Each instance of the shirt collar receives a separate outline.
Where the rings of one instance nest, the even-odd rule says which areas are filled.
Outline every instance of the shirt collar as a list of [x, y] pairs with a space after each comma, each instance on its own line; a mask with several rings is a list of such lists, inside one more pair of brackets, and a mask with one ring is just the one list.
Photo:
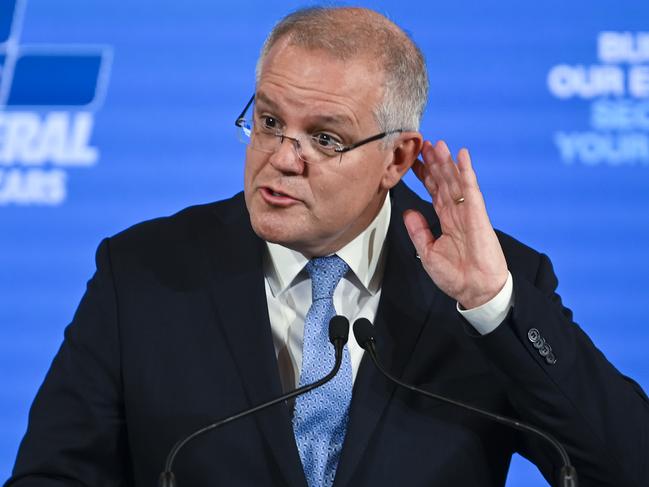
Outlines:
[[[346, 262], [366, 291], [373, 295], [380, 289], [381, 274], [380, 269], [381, 255], [389, 225], [391, 210], [391, 201], [388, 193], [379, 212], [370, 225], [353, 240], [335, 253]], [[304, 268], [309, 259], [298, 252], [275, 243], [266, 242], [268, 251], [264, 271], [273, 295], [277, 296], [288, 289]]]

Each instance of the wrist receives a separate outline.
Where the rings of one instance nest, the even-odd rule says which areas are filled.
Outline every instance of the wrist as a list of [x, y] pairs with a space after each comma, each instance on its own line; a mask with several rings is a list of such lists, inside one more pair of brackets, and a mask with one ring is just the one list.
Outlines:
[[465, 310], [473, 309], [482, 306], [490, 301], [502, 291], [508, 279], [509, 272], [507, 269], [503, 277], [493, 281], [497, 284], [492, 284], [488, 286], [483, 286], [478, 290], [473, 290], [457, 300], [460, 307]]

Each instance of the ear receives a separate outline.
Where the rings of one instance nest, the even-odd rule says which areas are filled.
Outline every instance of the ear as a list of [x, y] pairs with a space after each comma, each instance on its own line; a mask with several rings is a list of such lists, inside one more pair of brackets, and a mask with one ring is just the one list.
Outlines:
[[423, 136], [418, 132], [404, 132], [393, 142], [391, 155], [393, 159], [388, 163], [381, 182], [383, 188], [388, 190], [395, 186], [410, 168], [418, 156], [423, 146]]

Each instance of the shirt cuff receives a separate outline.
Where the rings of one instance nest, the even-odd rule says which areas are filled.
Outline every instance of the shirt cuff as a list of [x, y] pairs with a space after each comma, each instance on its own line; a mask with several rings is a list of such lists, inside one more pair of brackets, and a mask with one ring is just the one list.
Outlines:
[[503, 322], [514, 302], [513, 289], [513, 279], [511, 273], [508, 272], [508, 276], [505, 284], [499, 293], [489, 301], [475, 308], [467, 309], [461, 309], [458, 302], [456, 306], [458, 311], [481, 335], [485, 335], [493, 331]]

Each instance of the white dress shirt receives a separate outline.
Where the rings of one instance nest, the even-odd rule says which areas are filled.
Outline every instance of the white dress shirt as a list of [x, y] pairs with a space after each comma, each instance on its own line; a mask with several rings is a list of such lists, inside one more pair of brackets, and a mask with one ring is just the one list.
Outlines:
[[[287, 391], [297, 387], [301, 368], [305, 317], [311, 304], [311, 281], [304, 267], [309, 260], [300, 253], [277, 244], [267, 242], [267, 251], [264, 262], [265, 285], [268, 309], [276, 355], [283, 389]], [[341, 258], [348, 264], [350, 270], [341, 280], [334, 292], [333, 301], [337, 314], [346, 316], [351, 323], [362, 316], [374, 323], [381, 293], [381, 286], [385, 265], [385, 240], [390, 222], [391, 206], [390, 198], [387, 197], [378, 214], [365, 230], [336, 253]], [[512, 279], [510, 274], [502, 291], [489, 302], [470, 310], [456, 309], [482, 334], [489, 333], [503, 321], [513, 301], [512, 290]], [[364, 351], [351, 336], [348, 342], [352, 368], [352, 379], [355, 379]]]

